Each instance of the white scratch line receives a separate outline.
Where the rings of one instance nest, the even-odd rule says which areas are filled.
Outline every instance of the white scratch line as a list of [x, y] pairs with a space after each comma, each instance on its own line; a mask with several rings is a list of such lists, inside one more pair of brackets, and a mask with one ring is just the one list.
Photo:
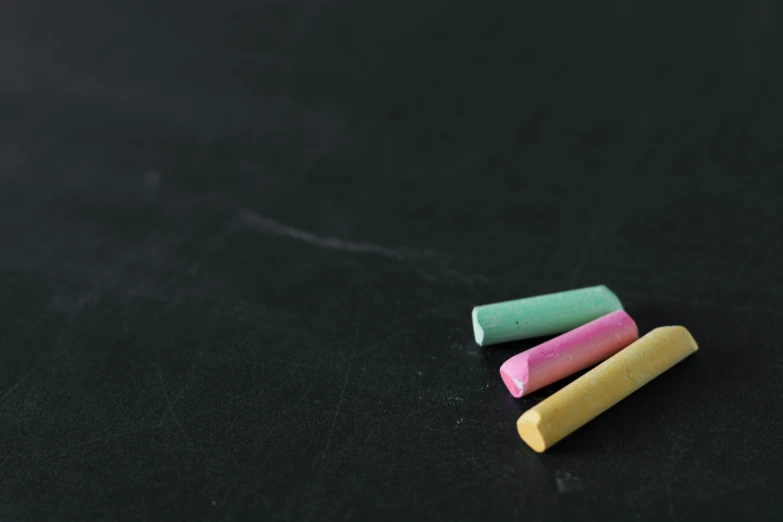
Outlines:
[[[358, 351], [358, 342], [361, 325], [362, 315], [362, 307], [359, 305], [357, 312], [357, 317], [355, 333], [353, 343], [353, 351], [350, 355], [349, 365], [333, 419], [326, 441], [325, 447], [321, 457], [321, 463], [328, 452], [331, 439], [344, 397], [347, 386], [354, 364], [355, 359]], [[361, 301], [358, 302], [361, 306]]]
[[157, 366], [157, 370], [160, 382], [161, 388], [167, 403], [169, 409], [174, 419], [180, 430], [185, 437], [189, 439], [189, 438], [183, 427], [179, 418], [173, 409], [171, 401], [166, 389], [161, 369]]
[[17, 381], [13, 386], [0, 397], [0, 404], [19, 386], [35, 371], [31, 370]]
[[403, 247], [397, 248], [390, 248], [366, 242], [356, 242], [331, 236], [322, 236], [303, 230], [295, 228], [247, 209], [242, 209], [238, 212], [240, 218], [246, 225], [258, 230], [280, 236], [300, 241], [309, 245], [321, 248], [361, 254], [373, 254], [400, 261], [433, 258], [437, 258], [440, 254], [433, 251], [417, 251]]

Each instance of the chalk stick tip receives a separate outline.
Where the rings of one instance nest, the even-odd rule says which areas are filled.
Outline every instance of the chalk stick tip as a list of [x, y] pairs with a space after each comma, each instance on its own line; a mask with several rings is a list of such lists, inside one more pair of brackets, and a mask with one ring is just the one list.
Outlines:
[[699, 349], [697, 343], [687, 328], [679, 325], [675, 325], [671, 326], [658, 327], [649, 333], [657, 332], [671, 336], [678, 336], [683, 338], [690, 348], [691, 352], [695, 352]]
[[503, 364], [500, 369], [500, 374], [503, 381], [506, 386], [513, 397], [518, 398], [522, 397], [525, 392], [525, 387], [526, 383], [522, 380], [511, 375], [507, 371]]
[[475, 340], [479, 346], [483, 346], [485, 335], [483, 327], [480, 324], [478, 318], [478, 313], [479, 307], [474, 307], [472, 311], [472, 321]]
[[517, 428], [520, 438], [532, 449], [538, 453], [544, 452], [547, 448], [546, 442], [540, 428], [541, 417], [540, 413], [534, 410], [528, 410], [520, 416], [517, 422]]
[[610, 306], [616, 310], [624, 310], [623, 304], [617, 295], [610, 288], [605, 285], [599, 285], [596, 287], [602, 291], [606, 294], [610, 301]]

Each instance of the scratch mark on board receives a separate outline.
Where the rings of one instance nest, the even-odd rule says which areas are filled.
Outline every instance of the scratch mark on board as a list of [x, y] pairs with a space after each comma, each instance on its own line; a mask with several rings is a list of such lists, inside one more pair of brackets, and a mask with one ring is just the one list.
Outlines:
[[32, 370], [20, 378], [17, 382], [0, 397], [0, 404], [13, 392], [23, 383], [27, 380], [27, 378], [36, 370]]
[[[329, 432], [327, 436], [325, 445], [320, 455], [316, 470], [315, 478], [312, 483], [307, 498], [309, 500], [314, 492], [319, 486], [326, 468], [325, 467], [326, 462], [331, 440], [344, 398], [345, 393], [358, 351], [358, 344], [361, 328], [363, 303], [360, 298], [357, 309], [357, 315], [355, 332], [348, 367], [341, 392], [333, 417]], [[308, 515], [304, 520], [309, 520], [312, 515]]]
[[188, 439], [189, 438], [183, 427], [181, 422], [178, 416], [174, 410], [172, 403], [166, 389], [161, 369], [158, 365], [157, 367], [156, 367], [162, 391], [166, 400], [169, 409], [174, 419], [183, 435]]
[[324, 450], [322, 454], [321, 460], [323, 460], [328, 452], [329, 446], [344, 397], [348, 382], [352, 371], [356, 353], [357, 353], [356, 346], [358, 341], [362, 317], [362, 308], [360, 305], [357, 315], [356, 327], [353, 344], [354, 346], [354, 351], [351, 356], [349, 365], [341, 392], [327, 438]]

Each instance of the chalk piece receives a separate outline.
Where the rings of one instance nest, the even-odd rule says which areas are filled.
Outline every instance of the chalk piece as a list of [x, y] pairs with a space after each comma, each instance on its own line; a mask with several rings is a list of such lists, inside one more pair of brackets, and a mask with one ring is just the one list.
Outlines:
[[472, 312], [472, 319], [475, 339], [478, 345], [483, 346], [504, 342], [562, 333], [577, 327], [611, 312], [622, 309], [622, 304], [615, 294], [604, 285], [508, 301], [475, 307]]
[[524, 413], [517, 421], [517, 428], [520, 436], [536, 453], [544, 451], [697, 350], [698, 346], [688, 331], [680, 326], [657, 328]]
[[632, 318], [623, 309], [608, 314], [508, 359], [500, 368], [501, 377], [513, 396], [517, 398], [532, 392], [606, 359], [638, 339], [638, 329]]

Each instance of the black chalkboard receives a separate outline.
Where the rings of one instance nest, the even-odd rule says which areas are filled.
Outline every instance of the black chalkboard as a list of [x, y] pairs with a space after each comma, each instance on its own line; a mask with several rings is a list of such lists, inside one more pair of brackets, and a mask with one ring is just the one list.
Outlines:
[[[783, 53], [780, 6], [767, 0], [694, 6], [681, 2], [449, 2], [50, 1], [11, 0], [3, 4], [0, 28], [0, 518], [6, 520], [547, 520], [780, 519], [783, 456], [782, 235]], [[469, 312], [474, 305], [604, 283], [618, 294], [644, 333], [660, 325], [684, 324], [700, 344], [699, 352], [540, 456], [529, 450], [514, 431], [517, 416], [562, 386], [562, 382], [515, 401], [497, 375], [501, 362], [540, 340], [480, 348], [473, 341]]]

